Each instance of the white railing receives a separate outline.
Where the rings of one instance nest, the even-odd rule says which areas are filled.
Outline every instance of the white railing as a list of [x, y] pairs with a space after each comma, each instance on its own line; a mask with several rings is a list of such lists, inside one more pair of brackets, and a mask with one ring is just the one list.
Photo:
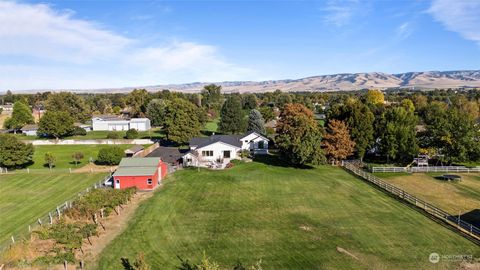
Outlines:
[[471, 237], [469, 239], [477, 243], [480, 243], [480, 228], [477, 227], [461, 219], [460, 216], [452, 215], [430, 203], [423, 200], [391, 184], [386, 182], [380, 178], [365, 171], [359, 167], [357, 163], [345, 161], [341, 163], [345, 169], [365, 180], [396, 197], [409, 203], [431, 215], [442, 220], [453, 227]]
[[374, 173], [407, 173], [430, 172], [450, 172], [467, 173], [471, 173], [480, 172], [480, 167], [476, 167], [470, 168], [462, 166], [427, 166], [423, 167], [372, 167], [371, 170]]

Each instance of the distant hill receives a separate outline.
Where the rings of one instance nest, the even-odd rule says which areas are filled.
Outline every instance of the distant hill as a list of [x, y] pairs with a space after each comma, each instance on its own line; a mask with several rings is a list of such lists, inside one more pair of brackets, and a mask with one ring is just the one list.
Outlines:
[[[222, 86], [224, 92], [263, 92], [274, 91], [277, 89], [284, 91], [348, 91], [375, 88], [377, 89], [396, 88], [409, 88], [422, 89], [445, 88], [480, 88], [480, 70], [462, 70], [460, 71], [441, 71], [411, 72], [396, 74], [391, 74], [378, 72], [364, 73], [351, 73], [315, 76], [298, 79], [274, 80], [254, 82], [256, 81], [238, 81], [212, 82]], [[132, 87], [105, 89], [96, 89], [92, 91], [107, 92], [126, 92], [136, 88], [144, 88], [150, 91], [156, 91], [166, 89], [174, 91], [189, 92], [197, 92], [210, 82], [195, 82], [193, 83]], [[75, 89], [71, 89], [70, 91], [82, 92], [87, 90]]]

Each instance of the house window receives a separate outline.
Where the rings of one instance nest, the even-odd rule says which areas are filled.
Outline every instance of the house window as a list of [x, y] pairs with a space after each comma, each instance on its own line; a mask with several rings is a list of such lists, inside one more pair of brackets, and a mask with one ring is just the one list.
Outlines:
[[213, 156], [213, 150], [210, 150], [206, 151], [202, 151], [202, 156], [210, 157]]
[[223, 152], [224, 154], [224, 158], [230, 158], [231, 156], [230, 155], [230, 151], [225, 151]]
[[148, 185], [152, 185], [152, 179], [147, 179], [147, 183]]
[[258, 147], [259, 149], [263, 149], [264, 147], [264, 141], [259, 141], [258, 143]]
[[192, 159], [191, 158], [187, 158], [187, 162], [190, 163], [192, 162]]
[[248, 143], [250, 141], [246, 140], [245, 139], [245, 143]]

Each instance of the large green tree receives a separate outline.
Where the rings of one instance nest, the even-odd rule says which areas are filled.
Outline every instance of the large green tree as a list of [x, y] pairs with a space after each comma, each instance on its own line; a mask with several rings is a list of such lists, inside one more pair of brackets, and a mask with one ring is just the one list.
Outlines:
[[202, 100], [201, 104], [209, 109], [212, 109], [217, 111], [217, 113], [221, 105], [222, 100], [222, 96], [221, 91], [222, 87], [218, 85], [212, 84], [210, 84], [205, 86], [201, 92]]
[[162, 99], [152, 99], [148, 104], [146, 110], [146, 116], [151, 120], [151, 124], [154, 126], [162, 126], [164, 122], [165, 112], [166, 107], [168, 101], [166, 101]]
[[480, 157], [480, 132], [476, 125], [475, 118], [471, 115], [466, 113], [460, 108], [453, 106], [447, 108], [441, 103], [433, 103], [426, 107], [424, 120], [426, 125], [426, 131], [422, 137], [423, 147], [436, 149], [436, 152], [443, 155], [444, 160], [450, 162], [462, 162], [472, 160], [478, 160]]
[[260, 134], [265, 134], [265, 122], [263, 118], [261, 113], [257, 110], [256, 109], [252, 109], [249, 114], [247, 130], [247, 132], [256, 132]]
[[74, 130], [74, 119], [70, 116], [68, 112], [60, 111], [47, 111], [42, 117], [39, 122], [39, 126], [38, 129], [37, 134], [49, 137], [53, 137], [57, 139], [66, 136], [71, 135]]
[[34, 151], [32, 144], [26, 144], [16, 138], [15, 136], [7, 134], [0, 134], [0, 167], [5, 167], [9, 168], [20, 167], [27, 165], [31, 162]]
[[201, 126], [200, 122], [198, 118], [198, 108], [192, 103], [184, 99], [176, 98], [169, 102], [165, 109], [164, 128], [166, 135], [167, 139], [173, 142], [180, 143], [186, 143], [193, 137], [198, 135], [200, 131]]
[[418, 142], [416, 136], [416, 127], [418, 120], [412, 111], [408, 111], [403, 107], [391, 107], [384, 112], [381, 117], [380, 124], [381, 129], [380, 136], [380, 141], [379, 148], [382, 154], [387, 157], [388, 160], [401, 161], [405, 162], [410, 161], [418, 154], [419, 150]]
[[371, 148], [374, 141], [374, 129], [373, 125], [375, 120], [374, 114], [370, 111], [369, 107], [357, 100], [350, 100], [344, 104], [332, 106], [328, 113], [328, 119], [337, 119], [345, 122], [350, 130], [350, 135], [355, 143], [355, 155], [361, 159], [365, 156], [366, 151]]
[[73, 93], [67, 92], [61, 92], [49, 95], [45, 103], [45, 108], [49, 111], [61, 111], [66, 112], [76, 121], [80, 122], [84, 122], [91, 118], [91, 113], [90, 108], [82, 97]]
[[148, 102], [149, 104], [150, 98], [150, 97], [148, 93], [145, 89], [135, 89], [127, 95], [126, 100], [126, 105], [129, 107], [130, 111], [130, 115], [133, 117], [144, 117], [146, 113]]
[[239, 134], [244, 132], [246, 127], [246, 123], [244, 115], [242, 108], [241, 99], [238, 95], [230, 95], [225, 102], [222, 107], [220, 114], [219, 130], [223, 133], [228, 134]]
[[18, 130], [22, 128], [24, 125], [29, 124], [33, 124], [34, 122], [34, 118], [32, 114], [32, 112], [28, 106], [28, 105], [21, 101], [18, 101], [14, 103], [13, 107], [13, 111], [11, 117], [6, 120], [4, 124], [5, 128], [10, 129]]
[[277, 145], [279, 149], [281, 157], [288, 162], [295, 165], [303, 165], [311, 163], [318, 164], [325, 161], [325, 156], [321, 146], [322, 135], [322, 131], [317, 122], [313, 116], [313, 112], [301, 104], [288, 104], [283, 107], [277, 127], [276, 145]]
[[257, 109], [257, 96], [256, 98], [255, 94], [247, 94], [243, 96], [242, 95], [243, 101], [243, 108], [247, 110]]

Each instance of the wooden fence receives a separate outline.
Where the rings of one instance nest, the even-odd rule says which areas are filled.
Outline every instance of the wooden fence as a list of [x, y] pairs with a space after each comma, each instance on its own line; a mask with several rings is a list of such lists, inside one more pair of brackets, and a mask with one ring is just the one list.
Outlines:
[[31, 232], [40, 226], [48, 225], [53, 224], [54, 220], [59, 219], [66, 209], [71, 208], [73, 201], [95, 189], [99, 188], [104, 187], [104, 183], [111, 178], [111, 173], [102, 180], [97, 182], [91, 186], [73, 196], [68, 199], [63, 203], [50, 211], [45, 215], [37, 218], [33, 223], [26, 225], [24, 229], [16, 234], [12, 234], [9, 239], [0, 244], [0, 253], [20, 240], [25, 239], [30, 236]]
[[462, 166], [426, 166], [424, 167], [372, 167], [371, 170], [374, 173], [414, 173], [425, 172], [423, 173], [430, 172], [450, 172], [465, 173], [469, 173], [480, 172], [480, 167], [469, 168]]
[[358, 166], [358, 164], [351, 162], [346, 161], [342, 162], [342, 166], [349, 171], [367, 181], [373, 184], [396, 197], [409, 203], [452, 226], [454, 228], [464, 233], [469, 240], [473, 240], [476, 244], [480, 244], [480, 228], [477, 227], [465, 221], [461, 220], [460, 216], [452, 215], [445, 211], [395, 186], [390, 184], [375, 176], [365, 171]]

